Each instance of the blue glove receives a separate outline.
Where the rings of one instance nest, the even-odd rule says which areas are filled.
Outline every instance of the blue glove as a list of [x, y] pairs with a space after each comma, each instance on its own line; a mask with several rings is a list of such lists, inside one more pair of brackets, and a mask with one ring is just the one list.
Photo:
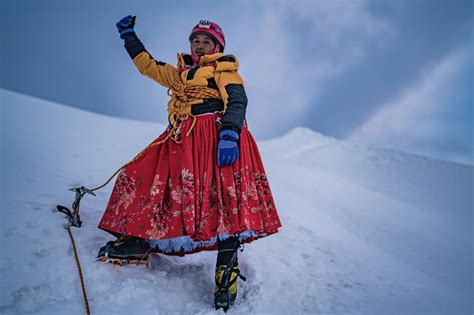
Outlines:
[[122, 39], [125, 39], [126, 34], [131, 33], [135, 33], [134, 28], [136, 17], [137, 16], [133, 16], [129, 15], [120, 20], [116, 25], [117, 28], [119, 32]]
[[220, 135], [219, 133], [220, 139], [218, 144], [217, 157], [217, 161], [219, 167], [231, 165], [238, 159], [239, 155], [239, 150], [237, 144], [239, 138], [239, 134], [232, 130], [221, 130]]

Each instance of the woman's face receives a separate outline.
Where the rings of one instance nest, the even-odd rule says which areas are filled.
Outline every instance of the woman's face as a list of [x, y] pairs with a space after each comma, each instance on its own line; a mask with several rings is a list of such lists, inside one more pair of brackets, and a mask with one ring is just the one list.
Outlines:
[[198, 34], [192, 39], [191, 44], [191, 49], [195, 56], [198, 58], [212, 51], [215, 47], [214, 41], [213, 40], [210, 36], [203, 34]]

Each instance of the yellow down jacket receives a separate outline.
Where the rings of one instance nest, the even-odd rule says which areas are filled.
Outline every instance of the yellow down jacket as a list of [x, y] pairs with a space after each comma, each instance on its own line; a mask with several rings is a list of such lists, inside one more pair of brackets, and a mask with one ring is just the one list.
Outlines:
[[155, 81], [168, 89], [168, 94], [172, 97], [168, 103], [168, 116], [170, 124], [175, 126], [189, 117], [193, 115], [193, 106], [203, 104], [202, 109], [209, 102], [219, 100], [224, 114], [222, 121], [222, 128], [233, 130], [240, 133], [245, 116], [247, 101], [242, 79], [237, 71], [239, 66], [236, 56], [219, 53], [201, 56], [198, 66], [193, 66], [191, 55], [187, 54], [177, 54], [177, 67], [154, 59], [141, 43], [137, 36], [133, 36], [125, 39], [125, 46], [139, 72]]

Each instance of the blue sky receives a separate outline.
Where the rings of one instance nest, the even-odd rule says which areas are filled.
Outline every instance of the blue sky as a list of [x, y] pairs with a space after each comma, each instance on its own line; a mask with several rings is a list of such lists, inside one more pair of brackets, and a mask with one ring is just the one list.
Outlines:
[[155, 58], [173, 64], [176, 60], [176, 52], [187, 52], [189, 48], [187, 40], [191, 28], [201, 19], [213, 20], [223, 27], [227, 41], [226, 52], [238, 56], [249, 99], [247, 119], [251, 131], [258, 140], [279, 136], [294, 126], [305, 126], [334, 137], [446, 159], [472, 163], [474, 119], [473, 108], [473, 2], [457, 0], [404, 0], [272, 1], [73, 1], [7, 1], [1, 3], [4, 24], [2, 28], [1, 87], [103, 114], [135, 119], [166, 123], [166, 90], [138, 73], [124, 49], [114, 24], [127, 14], [137, 15], [137, 34]]

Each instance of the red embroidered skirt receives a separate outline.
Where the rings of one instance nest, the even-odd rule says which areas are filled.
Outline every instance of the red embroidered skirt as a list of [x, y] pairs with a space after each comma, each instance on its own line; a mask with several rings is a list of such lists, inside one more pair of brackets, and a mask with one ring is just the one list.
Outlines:
[[215, 120], [222, 114], [205, 114], [196, 117], [195, 123], [188, 135], [193, 119], [187, 119], [182, 125], [180, 144], [168, 139], [161, 143], [169, 133], [169, 128], [164, 132], [145, 149], [139, 157], [122, 169], [116, 181], [104, 214], [98, 227], [117, 236], [123, 234], [143, 238], [157, 251], [165, 254], [178, 255], [216, 249], [217, 238], [223, 239], [231, 235], [237, 235], [243, 243], [275, 233], [281, 225], [256, 143], [244, 123], [238, 144], [240, 152], [238, 160], [232, 165], [219, 168], [217, 164], [217, 150], [219, 127]]

